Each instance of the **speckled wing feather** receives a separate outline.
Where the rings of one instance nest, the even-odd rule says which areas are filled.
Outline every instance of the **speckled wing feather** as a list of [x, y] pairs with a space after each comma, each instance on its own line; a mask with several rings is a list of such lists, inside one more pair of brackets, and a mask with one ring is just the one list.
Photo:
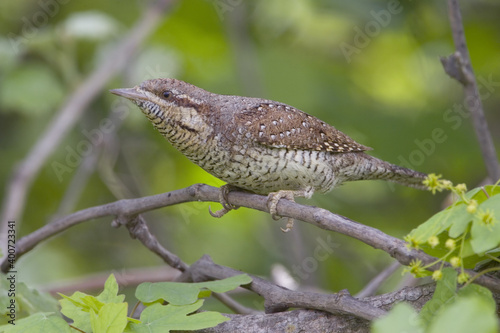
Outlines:
[[259, 105], [247, 109], [236, 115], [235, 123], [243, 124], [247, 133], [251, 133], [254, 140], [263, 145], [279, 148], [304, 149], [320, 151], [325, 151], [337, 153], [350, 152], [360, 152], [372, 149], [354, 141], [354, 140], [332, 126], [322, 121], [288, 105], [277, 103], [260, 103]]

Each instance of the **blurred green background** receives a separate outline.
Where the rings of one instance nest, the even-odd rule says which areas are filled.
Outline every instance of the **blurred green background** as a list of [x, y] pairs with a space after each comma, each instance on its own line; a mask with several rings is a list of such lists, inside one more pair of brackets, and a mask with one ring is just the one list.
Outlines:
[[[175, 77], [216, 93], [255, 96], [285, 102], [328, 122], [361, 143], [374, 148], [373, 156], [425, 172], [437, 172], [456, 183], [465, 182], [471, 189], [484, 179], [486, 174], [470, 119], [463, 111], [462, 87], [443, 72], [438, 57], [454, 53], [445, 1], [389, 1], [277, 0], [273, 1], [179, 0], [172, 6], [156, 31], [145, 40], [123, 72], [106, 85], [108, 89], [133, 86], [154, 77]], [[52, 1], [58, 5], [43, 25], [31, 22], [47, 2], [32, 0], [1, 1], [0, 6], [0, 132], [2, 201], [12, 171], [33, 146], [70, 93], [92, 72], [140, 17], [148, 1]], [[170, 146], [136, 107], [104, 90], [92, 103], [78, 123], [50, 157], [31, 188], [18, 237], [30, 233], [60, 215], [126, 197], [130, 198], [158, 194], [202, 182], [216, 186], [224, 184], [188, 161]], [[313, 287], [333, 292], [347, 288], [353, 295], [392, 261], [388, 255], [349, 238], [298, 222], [291, 233], [281, 233], [284, 221], [275, 222], [266, 214], [242, 208], [218, 220], [208, 215], [208, 203], [197, 202], [166, 208], [145, 214], [149, 226], [165, 247], [189, 264], [208, 253], [216, 263], [269, 278], [273, 265], [283, 264], [301, 287]], [[132, 268], [163, 265], [162, 261], [128, 236], [127, 230], [110, 228], [111, 217], [81, 224], [35, 248], [18, 262], [19, 279], [36, 288], [99, 272], [124, 272]], [[377, 181], [346, 184], [332, 192], [299, 202], [321, 207], [379, 229], [400, 238], [440, 209], [445, 194], [438, 195]], [[481, 87], [486, 114], [496, 145], [500, 146], [500, 5], [499, 1], [461, 1], [465, 30], [473, 65]], [[117, 104], [121, 103], [124, 117], [118, 121], [104, 148], [88, 144], [90, 153], [67, 172], [58, 173], [53, 165], [66, 163], [69, 152], [77, 150], [82, 141], [91, 142], [85, 134], [101, 128], [104, 119], [117, 120]], [[331, 251], [326, 258], [314, 254], [320, 244], [329, 244]], [[394, 290], [401, 278], [398, 274], [383, 289]], [[70, 190], [75, 177], [83, 182]], [[35, 25], [34, 31], [26, 31], [28, 22]]]

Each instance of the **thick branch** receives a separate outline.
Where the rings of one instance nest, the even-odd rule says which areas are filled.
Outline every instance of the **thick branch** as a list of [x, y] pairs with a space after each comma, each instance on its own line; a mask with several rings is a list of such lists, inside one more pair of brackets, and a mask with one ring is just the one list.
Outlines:
[[[225, 314], [224, 315], [230, 317], [231, 321], [224, 322], [215, 327], [196, 331], [196, 333], [221, 333], [244, 332], [267, 333], [271, 327], [274, 332], [334, 332], [357, 333], [366, 333], [370, 332], [370, 322], [350, 315], [337, 315], [319, 311], [303, 310], [295, 310], [291, 311], [269, 314], [261, 314], [248, 316]], [[420, 310], [423, 305], [431, 299], [435, 288], [435, 284], [430, 284], [409, 288], [403, 288], [402, 290], [395, 292], [363, 299], [364, 302], [383, 309], [388, 310], [398, 303], [404, 301], [412, 305], [415, 309]]]
[[456, 52], [452, 55], [446, 58], [441, 58], [444, 69], [447, 74], [458, 81], [464, 86], [465, 102], [469, 109], [482, 154], [490, 180], [494, 183], [500, 178], [500, 167], [493, 142], [484, 113], [481, 99], [473, 70], [469, 53], [466, 42], [458, 0], [448, 0], [449, 16]]
[[[106, 216], [117, 216], [121, 218], [129, 218], [143, 212], [171, 205], [192, 201], [206, 201], [219, 202], [219, 189], [203, 184], [197, 184], [186, 188], [153, 196], [134, 199], [126, 199], [103, 205], [85, 209], [57, 220], [20, 239], [17, 245], [17, 259], [42, 241], [84, 221]], [[358, 223], [340, 215], [334, 214], [324, 209], [299, 204], [283, 199], [277, 204], [277, 211], [280, 216], [289, 217], [309, 223], [323, 229], [338, 232], [357, 239], [373, 247], [384, 251], [404, 265], [408, 265], [413, 260], [418, 259], [422, 261], [425, 266], [437, 260], [421, 251], [409, 250], [404, 241], [390, 236], [375, 228]], [[230, 204], [268, 212], [267, 197], [259, 195], [241, 192], [229, 192], [228, 199]], [[500, 281], [487, 276], [480, 276], [474, 281], [494, 291], [500, 292]], [[1, 266], [3, 271], [8, 271], [8, 263], [5, 259]], [[467, 271], [472, 278], [476, 273], [472, 271]], [[440, 268], [439, 265], [430, 268], [431, 270]]]
[[[343, 314], [353, 314], [360, 318], [371, 320], [379, 317], [385, 314], [386, 312], [362, 301], [355, 299], [346, 291], [342, 291], [336, 294], [322, 294], [310, 292], [305, 292], [293, 291], [277, 285], [256, 276], [252, 276], [252, 283], [245, 287], [261, 296], [265, 299], [265, 304], [266, 313], [282, 312], [290, 308], [306, 308], [322, 310], [330, 313]], [[238, 275], [244, 273], [228, 267], [215, 264], [209, 256], [205, 255], [188, 269], [184, 274], [188, 276], [188, 280], [196, 282], [225, 278]]]

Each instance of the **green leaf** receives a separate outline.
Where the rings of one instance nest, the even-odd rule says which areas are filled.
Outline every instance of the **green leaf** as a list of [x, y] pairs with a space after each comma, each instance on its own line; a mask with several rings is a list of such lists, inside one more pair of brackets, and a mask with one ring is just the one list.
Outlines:
[[[496, 195], [500, 194], [500, 186], [492, 185], [485, 185], [487, 186], [475, 188], [467, 193], [466, 193], [465, 197], [468, 199], [472, 199], [476, 200], [479, 204], [483, 202]], [[487, 192], [488, 196], [484, 193]]]
[[[104, 288], [100, 295], [96, 297], [80, 292], [76, 292], [70, 297], [60, 294], [63, 298], [60, 302], [61, 306], [61, 312], [66, 316], [74, 321], [73, 326], [74, 326], [84, 331], [91, 331], [92, 326], [99, 325], [99, 327], [105, 327], [101, 325], [111, 325], [110, 322], [104, 321], [101, 317], [101, 310], [106, 307], [107, 321], [109, 318], [111, 309], [120, 309], [123, 307], [127, 308], [127, 303], [123, 303], [125, 295], [117, 295], [119, 287], [113, 274], [111, 274], [105, 283]], [[126, 324], [126, 309], [125, 311], [125, 326]], [[118, 305], [116, 307], [107, 305]]]
[[[432, 299], [424, 305], [419, 316], [423, 325], [427, 328], [429, 332], [496, 332], [496, 320], [495, 314], [496, 304], [490, 291], [483, 287], [476, 285], [469, 285], [457, 291], [457, 272], [451, 268], [447, 268], [443, 270], [443, 279], [437, 282], [436, 289]], [[481, 320], [481, 324], [477, 323]]]
[[445, 307], [433, 320], [429, 328], [429, 333], [439, 333], [444, 332], [465, 333], [474, 332], [491, 333], [498, 332], [497, 321], [495, 314], [495, 306], [492, 307], [490, 302], [485, 301], [484, 297], [472, 295], [467, 297], [461, 298], [449, 306]]
[[458, 237], [465, 232], [468, 226], [473, 219], [473, 215], [467, 212], [467, 208], [465, 204], [461, 204], [452, 208], [455, 212], [453, 219], [452, 224], [449, 229], [449, 236], [453, 238], [457, 238]]
[[98, 297], [96, 298], [100, 301], [104, 303], [121, 303], [125, 300], [125, 295], [118, 295], [119, 287], [119, 286], [114, 275], [112, 274], [111, 274], [106, 281], [104, 287], [104, 289]]
[[372, 326], [372, 333], [398, 333], [402, 332], [411, 333], [423, 333], [423, 329], [420, 324], [417, 318], [417, 313], [409, 304], [405, 303], [399, 303], [392, 308], [389, 314], [375, 321]]
[[19, 320], [16, 320], [15, 325], [8, 324], [0, 327], [0, 332], [7, 333], [27, 333], [25, 332], [34, 333], [58, 332], [65, 333], [70, 333], [75, 332], [70, 329], [68, 324], [65, 320], [53, 313], [46, 313], [40, 312]]
[[488, 225], [476, 218], [473, 222], [471, 230], [471, 244], [472, 248], [475, 253], [481, 253], [496, 248], [500, 243], [500, 195], [496, 195], [489, 198], [478, 206], [478, 211], [491, 211], [495, 219], [494, 223]]
[[[461, 256], [463, 259], [470, 257], [466, 265], [474, 265], [481, 257], [483, 253], [500, 246], [500, 186], [486, 186], [483, 188], [475, 188], [464, 195], [469, 200], [473, 199], [478, 202], [477, 212], [474, 214], [467, 212], [467, 206], [464, 201], [459, 201], [442, 211], [436, 214], [411, 232], [407, 237], [418, 244], [420, 244], [422, 249], [431, 255], [439, 257], [449, 252], [441, 242], [437, 247], [432, 248], [426, 243], [429, 237], [441, 235], [440, 240], [448, 238], [446, 237], [458, 238], [470, 229], [470, 237], [467, 237], [461, 250]], [[488, 211], [491, 212], [495, 218], [495, 223], [486, 224], [478, 218], [478, 213], [483, 213]], [[448, 236], [443, 232], [448, 231]]]
[[456, 296], [457, 282], [457, 272], [451, 268], [446, 268], [442, 270], [443, 275], [442, 279], [437, 282], [436, 288], [433, 296], [431, 300], [426, 303], [422, 308], [420, 312], [420, 318], [425, 326], [429, 325], [432, 320], [433, 316], [445, 305], [449, 302]]
[[[21, 319], [35, 313], [44, 312], [53, 312], [55, 313], [59, 312], [58, 301], [48, 293], [40, 292], [35, 289], [30, 289], [24, 282], [17, 282], [16, 287], [16, 318]], [[10, 303], [11, 297], [8, 296], [8, 291], [10, 287], [10, 283], [7, 279], [9, 275], [0, 274], [0, 325], [5, 323], [10, 319], [4, 315], [10, 311], [6, 308]]]
[[83, 297], [82, 296], [81, 300], [85, 307], [96, 312], [100, 311], [100, 310], [104, 305], [106, 303], [100, 302], [96, 297], [89, 295], [87, 295]]
[[474, 284], [470, 284], [458, 290], [458, 296], [461, 297], [472, 297], [472, 296], [484, 298], [482, 299], [486, 302], [489, 303], [489, 306], [494, 309], [496, 308], [496, 304], [493, 298], [492, 293], [489, 289], [486, 288], [479, 285]]
[[179, 306], [168, 304], [170, 305], [163, 306], [157, 303], [148, 307], [141, 313], [141, 324], [129, 323], [130, 331], [137, 333], [159, 333], [168, 332], [171, 330], [194, 330], [212, 327], [230, 319], [216, 312], [204, 312], [187, 315], [199, 309], [203, 304], [203, 300], [199, 300], [193, 304]]
[[[419, 226], [415, 229], [411, 231], [409, 235], [420, 243], [426, 242], [429, 238], [429, 237], [438, 235], [449, 228], [453, 224], [455, 220], [463, 218], [463, 215], [466, 211], [466, 207], [463, 203], [459, 205], [454, 205], [434, 215], [425, 222]], [[472, 216], [470, 216], [469, 221], [472, 220]]]
[[247, 284], [252, 281], [248, 275], [244, 274], [221, 280], [197, 283], [183, 283], [169, 282], [151, 283], [147, 282], [139, 285], [136, 291], [136, 298], [145, 303], [151, 303], [162, 299], [174, 305], [194, 304], [198, 299], [200, 292], [205, 289], [220, 293], [226, 292], [232, 290], [241, 285]]
[[112, 333], [122, 333], [127, 325], [127, 310], [128, 308], [127, 303], [107, 303], [109, 304], [104, 304], [97, 314], [93, 309], [90, 313], [90, 319], [92, 330], [93, 332]]
[[91, 327], [89, 317], [89, 308], [86, 308], [84, 303], [80, 301], [83, 297], [88, 296], [84, 293], [78, 291], [73, 293], [70, 297], [60, 294], [63, 298], [59, 302], [61, 306], [61, 313], [67, 317], [73, 320], [73, 325], [83, 331], [87, 332], [91, 332]]
[[195, 284], [203, 288], [206, 288], [214, 292], [223, 293], [234, 289], [242, 285], [248, 284], [252, 282], [252, 280], [249, 276], [245, 274], [235, 276], [220, 280], [205, 282], [197, 283]]

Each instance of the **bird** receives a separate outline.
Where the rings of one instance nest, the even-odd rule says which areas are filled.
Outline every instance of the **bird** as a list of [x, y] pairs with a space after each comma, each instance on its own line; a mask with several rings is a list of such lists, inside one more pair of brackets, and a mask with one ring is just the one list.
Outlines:
[[[244, 190], [268, 196], [268, 207], [272, 217], [278, 220], [277, 204], [281, 197], [293, 201], [295, 197], [310, 198], [315, 192], [325, 193], [345, 182], [361, 180], [385, 180], [420, 189], [427, 188], [423, 183], [427, 174], [392, 164], [367, 154], [371, 148], [358, 143], [331, 125], [290, 105], [271, 100], [259, 98], [216, 94], [175, 78], [159, 78], [145, 81], [132, 88], [111, 89], [111, 93], [128, 99], [138, 106], [158, 131], [179, 151], [191, 161], [209, 173], [228, 183], [220, 188], [220, 201], [223, 208], [216, 212], [209, 211], [212, 216], [220, 217], [236, 207], [228, 203], [227, 196], [231, 190]], [[293, 219], [289, 218], [284, 233], [293, 227]]]

